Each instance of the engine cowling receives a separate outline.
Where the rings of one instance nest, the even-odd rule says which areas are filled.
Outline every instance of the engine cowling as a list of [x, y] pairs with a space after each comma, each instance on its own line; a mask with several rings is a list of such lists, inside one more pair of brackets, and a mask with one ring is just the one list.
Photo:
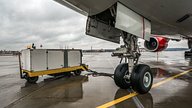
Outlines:
[[164, 37], [152, 37], [151, 36], [150, 41], [145, 41], [144, 43], [144, 47], [148, 50], [152, 52], [157, 52], [165, 50], [167, 48], [169, 39], [168, 39]]

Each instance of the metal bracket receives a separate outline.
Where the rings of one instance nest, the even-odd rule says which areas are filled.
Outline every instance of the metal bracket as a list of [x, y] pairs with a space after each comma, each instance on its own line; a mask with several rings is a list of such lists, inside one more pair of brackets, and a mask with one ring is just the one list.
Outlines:
[[116, 56], [120, 58], [121, 58], [120, 63], [122, 62], [123, 58], [125, 58], [125, 62], [127, 62], [128, 59], [128, 68], [129, 74], [124, 76], [126, 77], [124, 78], [130, 79], [132, 72], [132, 71], [134, 67], [138, 62], [139, 58], [141, 54], [140, 53], [139, 47], [137, 41], [138, 43], [138, 38], [135, 36], [131, 34], [129, 34], [125, 32], [123, 32], [122, 39], [123, 37], [124, 45], [120, 46], [120, 48], [117, 48], [116, 51], [115, 50], [112, 54], [112, 56]]

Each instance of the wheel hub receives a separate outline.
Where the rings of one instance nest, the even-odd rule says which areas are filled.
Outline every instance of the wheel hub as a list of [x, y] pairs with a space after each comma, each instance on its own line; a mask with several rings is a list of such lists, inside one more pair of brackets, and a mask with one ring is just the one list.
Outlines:
[[148, 72], [147, 71], [144, 75], [143, 81], [144, 85], [146, 88], [150, 86], [151, 82], [151, 74]]
[[148, 77], [145, 77], [145, 81], [146, 83], [150, 80], [149, 79]]
[[130, 72], [126, 71], [124, 76], [124, 80], [128, 83], [130, 83], [129, 77], [129, 73]]

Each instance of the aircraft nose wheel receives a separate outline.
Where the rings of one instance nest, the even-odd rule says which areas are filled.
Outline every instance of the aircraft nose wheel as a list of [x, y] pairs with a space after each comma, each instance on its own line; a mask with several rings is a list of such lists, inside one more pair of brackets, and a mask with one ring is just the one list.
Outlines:
[[129, 80], [128, 79], [126, 76], [129, 75], [128, 69], [128, 65], [129, 64], [126, 63], [118, 65], [115, 71], [114, 76], [114, 80], [117, 86], [118, 86], [123, 89], [128, 89], [126, 88], [132, 87], [133, 89], [134, 90], [141, 94], [145, 94], [146, 93], [151, 89], [153, 81], [153, 76], [151, 70], [149, 66], [144, 64], [139, 64], [135, 66], [134, 67]]
[[130, 87], [130, 81], [125, 77], [129, 74], [128, 69], [128, 63], [122, 63], [124, 64], [119, 64], [115, 70], [114, 75], [114, 80], [117, 86], [123, 89], [126, 89]]
[[151, 74], [148, 72], [146, 72], [144, 76], [143, 81], [145, 87], [149, 87], [151, 82]]

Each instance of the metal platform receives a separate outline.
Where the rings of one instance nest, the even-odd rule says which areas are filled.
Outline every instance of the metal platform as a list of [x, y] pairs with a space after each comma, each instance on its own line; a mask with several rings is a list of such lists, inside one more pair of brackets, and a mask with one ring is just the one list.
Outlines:
[[85, 71], [88, 70], [88, 65], [83, 64], [82, 61], [82, 50], [78, 49], [25, 49], [21, 51], [21, 54], [19, 54], [19, 61], [20, 73], [20, 77], [21, 79], [25, 79], [30, 83], [36, 83], [37, 79], [38, 81], [39, 76], [47, 75], [56, 76], [60, 75], [64, 75], [65, 73], [70, 74], [70, 72], [74, 72], [75, 75], [80, 75], [81, 73], [81, 71]]
[[22, 73], [26, 73], [30, 76], [29, 77], [41, 76], [44, 75], [55, 74], [69, 72], [73, 72], [77, 70], [86, 71], [88, 70], [88, 65], [83, 65], [79, 66], [75, 66], [66, 68], [61, 68], [48, 70], [40, 71], [33, 72], [25, 70], [22, 70]]

